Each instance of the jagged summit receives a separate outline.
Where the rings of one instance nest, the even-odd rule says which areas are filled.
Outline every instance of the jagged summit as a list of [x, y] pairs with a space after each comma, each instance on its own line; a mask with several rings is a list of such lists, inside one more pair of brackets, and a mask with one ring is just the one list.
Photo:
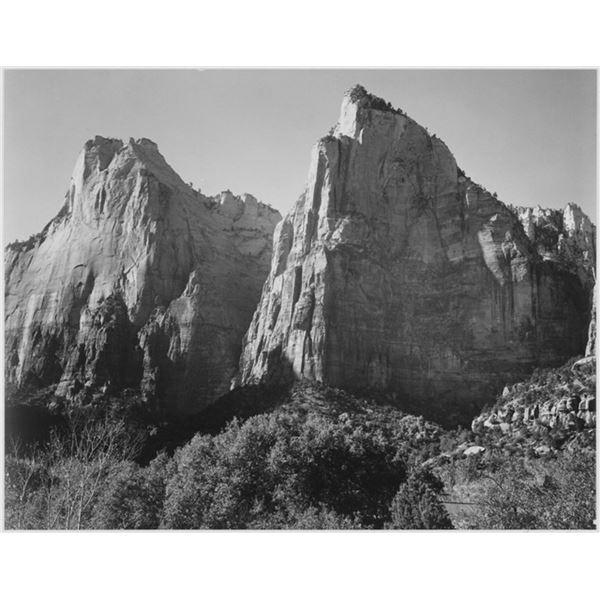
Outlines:
[[[358, 137], [365, 125], [373, 121], [381, 121], [389, 124], [402, 123], [410, 119], [400, 110], [395, 108], [388, 102], [370, 93], [361, 85], [357, 84], [343, 95], [339, 119], [332, 130], [323, 140], [342, 137]], [[400, 117], [401, 121], [395, 119]]]
[[161, 182], [178, 190], [181, 194], [201, 200], [207, 205], [237, 203], [241, 209], [259, 213], [267, 218], [276, 222], [281, 218], [277, 210], [247, 193], [236, 196], [228, 189], [213, 197], [204, 195], [183, 180], [168, 163], [155, 142], [147, 138], [131, 139], [126, 143], [119, 139], [96, 135], [94, 139], [87, 140], [77, 160], [71, 180], [71, 188], [67, 196], [67, 211], [72, 212], [75, 192], [83, 186], [83, 180], [107, 170], [104, 178], [109, 178], [116, 174], [120, 176], [133, 176], [140, 172], [150, 173]]
[[589, 218], [575, 202], [570, 202], [562, 209], [549, 209], [538, 206], [534, 207], [515, 207], [514, 211], [523, 227], [526, 234], [540, 256], [546, 260], [559, 260], [570, 263], [571, 267], [579, 269], [582, 277], [588, 276], [592, 278], [595, 265], [595, 227]]
[[401, 110], [393, 107], [391, 103], [367, 91], [365, 87], [360, 84], [357, 84], [345, 92], [344, 97], [344, 102], [350, 102], [356, 104], [361, 108], [377, 110], [385, 112], [391, 112], [395, 114], [405, 114]]
[[165, 159], [160, 153], [156, 143], [146, 138], [140, 138], [136, 140], [132, 138], [125, 144], [122, 139], [105, 137], [97, 134], [93, 139], [88, 140], [84, 145], [81, 153], [88, 168], [96, 168], [101, 171], [107, 168], [113, 159], [119, 154], [125, 152], [141, 160], [152, 158], [152, 162], [158, 161], [168, 166]]
[[132, 138], [126, 143], [119, 139], [107, 138], [98, 135], [93, 139], [86, 142], [76, 162], [71, 181], [71, 186], [82, 186], [85, 180], [89, 179], [106, 171], [104, 178], [134, 176], [142, 170], [148, 171], [162, 182], [177, 189], [182, 193], [192, 193], [190, 186], [183, 181], [167, 162], [155, 142], [146, 138], [140, 138], [136, 140]]
[[154, 141], [144, 137], [136, 139], [131, 136], [126, 144], [122, 139], [107, 137], [100, 135], [95, 135], [93, 139], [87, 140], [84, 145], [84, 149], [87, 151], [97, 148], [105, 148], [110, 147], [118, 149], [127, 146], [144, 146], [150, 148], [158, 149], [158, 145]]

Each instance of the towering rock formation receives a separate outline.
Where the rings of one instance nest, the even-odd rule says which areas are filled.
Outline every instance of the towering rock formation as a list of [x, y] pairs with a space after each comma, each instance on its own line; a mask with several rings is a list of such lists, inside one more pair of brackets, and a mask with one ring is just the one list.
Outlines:
[[591, 293], [590, 299], [592, 306], [588, 332], [588, 340], [585, 351], [586, 356], [595, 355], [596, 319], [595, 256], [595, 228], [588, 218], [576, 204], [568, 203], [564, 210], [545, 209], [538, 206], [534, 208], [519, 207], [515, 209], [524, 229], [538, 254], [545, 260], [549, 260], [560, 264], [562, 268], [576, 274], [583, 284], [585, 290]]
[[247, 194], [237, 198], [227, 191], [214, 198], [207, 198], [184, 183], [165, 161], [154, 143], [146, 139], [123, 143], [119, 140], [97, 137], [86, 144], [77, 161], [63, 208], [41, 233], [25, 243], [11, 244], [5, 252], [6, 299], [6, 382], [19, 386], [28, 383], [42, 386], [57, 383], [57, 395], [84, 400], [96, 389], [110, 390], [140, 386], [145, 397], [168, 411], [195, 412], [226, 390], [237, 365], [242, 337], [249, 323], [269, 268], [273, 230], [281, 215]]
[[240, 364], [239, 384], [306, 378], [341, 387], [378, 389], [427, 407], [433, 402], [452, 406], [475, 407], [490, 399], [505, 383], [517, 380], [537, 365], [559, 364], [584, 350], [590, 310], [591, 271], [595, 258], [592, 224], [575, 205], [550, 213], [557, 223], [552, 240], [537, 213], [510, 209], [462, 173], [445, 144], [398, 110], [358, 86], [345, 95], [338, 122], [331, 134], [319, 141], [313, 151], [307, 187], [288, 216], [277, 226], [270, 274], [246, 337]]
[[595, 274], [595, 228], [589, 219], [577, 205], [569, 202], [563, 210], [523, 207], [518, 207], [514, 209], [535, 251], [543, 260], [556, 262], [563, 268], [577, 275], [587, 290], [594, 286]]

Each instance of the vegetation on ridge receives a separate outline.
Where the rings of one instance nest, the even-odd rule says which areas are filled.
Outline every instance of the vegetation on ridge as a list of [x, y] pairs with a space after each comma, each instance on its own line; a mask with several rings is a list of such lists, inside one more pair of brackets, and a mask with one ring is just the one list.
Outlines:
[[406, 114], [400, 109], [394, 108], [390, 102], [386, 102], [385, 100], [370, 93], [361, 85], [357, 84], [348, 91], [348, 96], [353, 102], [362, 101], [362, 107], [403, 115]]

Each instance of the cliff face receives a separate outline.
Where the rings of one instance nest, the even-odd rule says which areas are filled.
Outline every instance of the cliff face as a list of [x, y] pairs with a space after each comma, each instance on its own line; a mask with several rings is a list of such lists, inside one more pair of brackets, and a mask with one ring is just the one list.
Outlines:
[[58, 383], [57, 394], [86, 401], [95, 389], [110, 390], [140, 386], [145, 397], [168, 411], [195, 412], [227, 390], [238, 363], [241, 338], [249, 323], [270, 264], [273, 230], [281, 215], [249, 195], [236, 197], [228, 191], [209, 199], [185, 184], [166, 162], [153, 142], [143, 139], [124, 144], [119, 140], [98, 137], [86, 144], [77, 161], [64, 206], [43, 232], [28, 242], [8, 246], [5, 255], [6, 299], [6, 381], [18, 386], [28, 383], [44, 385]]
[[569, 202], [563, 210], [523, 207], [518, 207], [514, 210], [537, 254], [544, 260], [558, 263], [564, 269], [576, 274], [587, 290], [593, 287], [595, 279], [595, 228], [589, 219], [577, 205]]
[[[271, 270], [246, 337], [240, 363], [239, 384], [307, 378], [339, 387], [377, 389], [425, 406], [433, 401], [448, 405], [481, 405], [505, 383], [519, 379], [535, 366], [559, 364], [584, 350], [590, 311], [592, 267], [595, 261], [592, 223], [573, 205], [553, 215], [561, 222], [553, 239], [548, 241], [542, 221], [510, 209], [463, 174], [445, 144], [408, 117], [358, 86], [345, 95], [338, 123], [330, 135], [320, 140], [314, 148], [306, 190], [276, 229]], [[542, 252], [539, 244], [548, 245], [548, 252]]]
[[596, 356], [596, 330], [597, 308], [597, 302], [596, 298], [597, 292], [595, 285], [593, 291], [593, 296], [591, 316], [588, 331], [588, 336], [586, 348], [585, 353], [586, 356]]
[[537, 254], [544, 260], [556, 263], [564, 270], [576, 275], [582, 283], [591, 303], [591, 307], [585, 352], [586, 356], [595, 355], [596, 320], [595, 253], [595, 227], [579, 207], [573, 203], [568, 203], [563, 210], [546, 209], [539, 207], [518, 207], [514, 210], [520, 221]]

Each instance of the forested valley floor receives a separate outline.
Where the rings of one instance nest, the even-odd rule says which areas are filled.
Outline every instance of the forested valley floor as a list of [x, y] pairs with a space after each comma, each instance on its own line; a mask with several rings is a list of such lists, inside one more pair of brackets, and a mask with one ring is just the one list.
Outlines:
[[[537, 370], [530, 379], [507, 390], [487, 412], [487, 426], [447, 428], [374, 399], [315, 384], [297, 383], [292, 389], [258, 389], [238, 393], [195, 420], [171, 422], [157, 420], [148, 413], [134, 393], [80, 407], [66, 407], [54, 402], [52, 412], [42, 408], [52, 390], [31, 395], [26, 403], [7, 407], [5, 490], [5, 527], [9, 529], [232, 529], [595, 529], [596, 507], [595, 424], [578, 419], [545, 421], [532, 408], [541, 404], [559, 406], [568, 397], [595, 397], [595, 362], [575, 368], [572, 361], [560, 369]], [[531, 413], [531, 418], [503, 426], [493, 420], [497, 414], [506, 416], [508, 409]]]

